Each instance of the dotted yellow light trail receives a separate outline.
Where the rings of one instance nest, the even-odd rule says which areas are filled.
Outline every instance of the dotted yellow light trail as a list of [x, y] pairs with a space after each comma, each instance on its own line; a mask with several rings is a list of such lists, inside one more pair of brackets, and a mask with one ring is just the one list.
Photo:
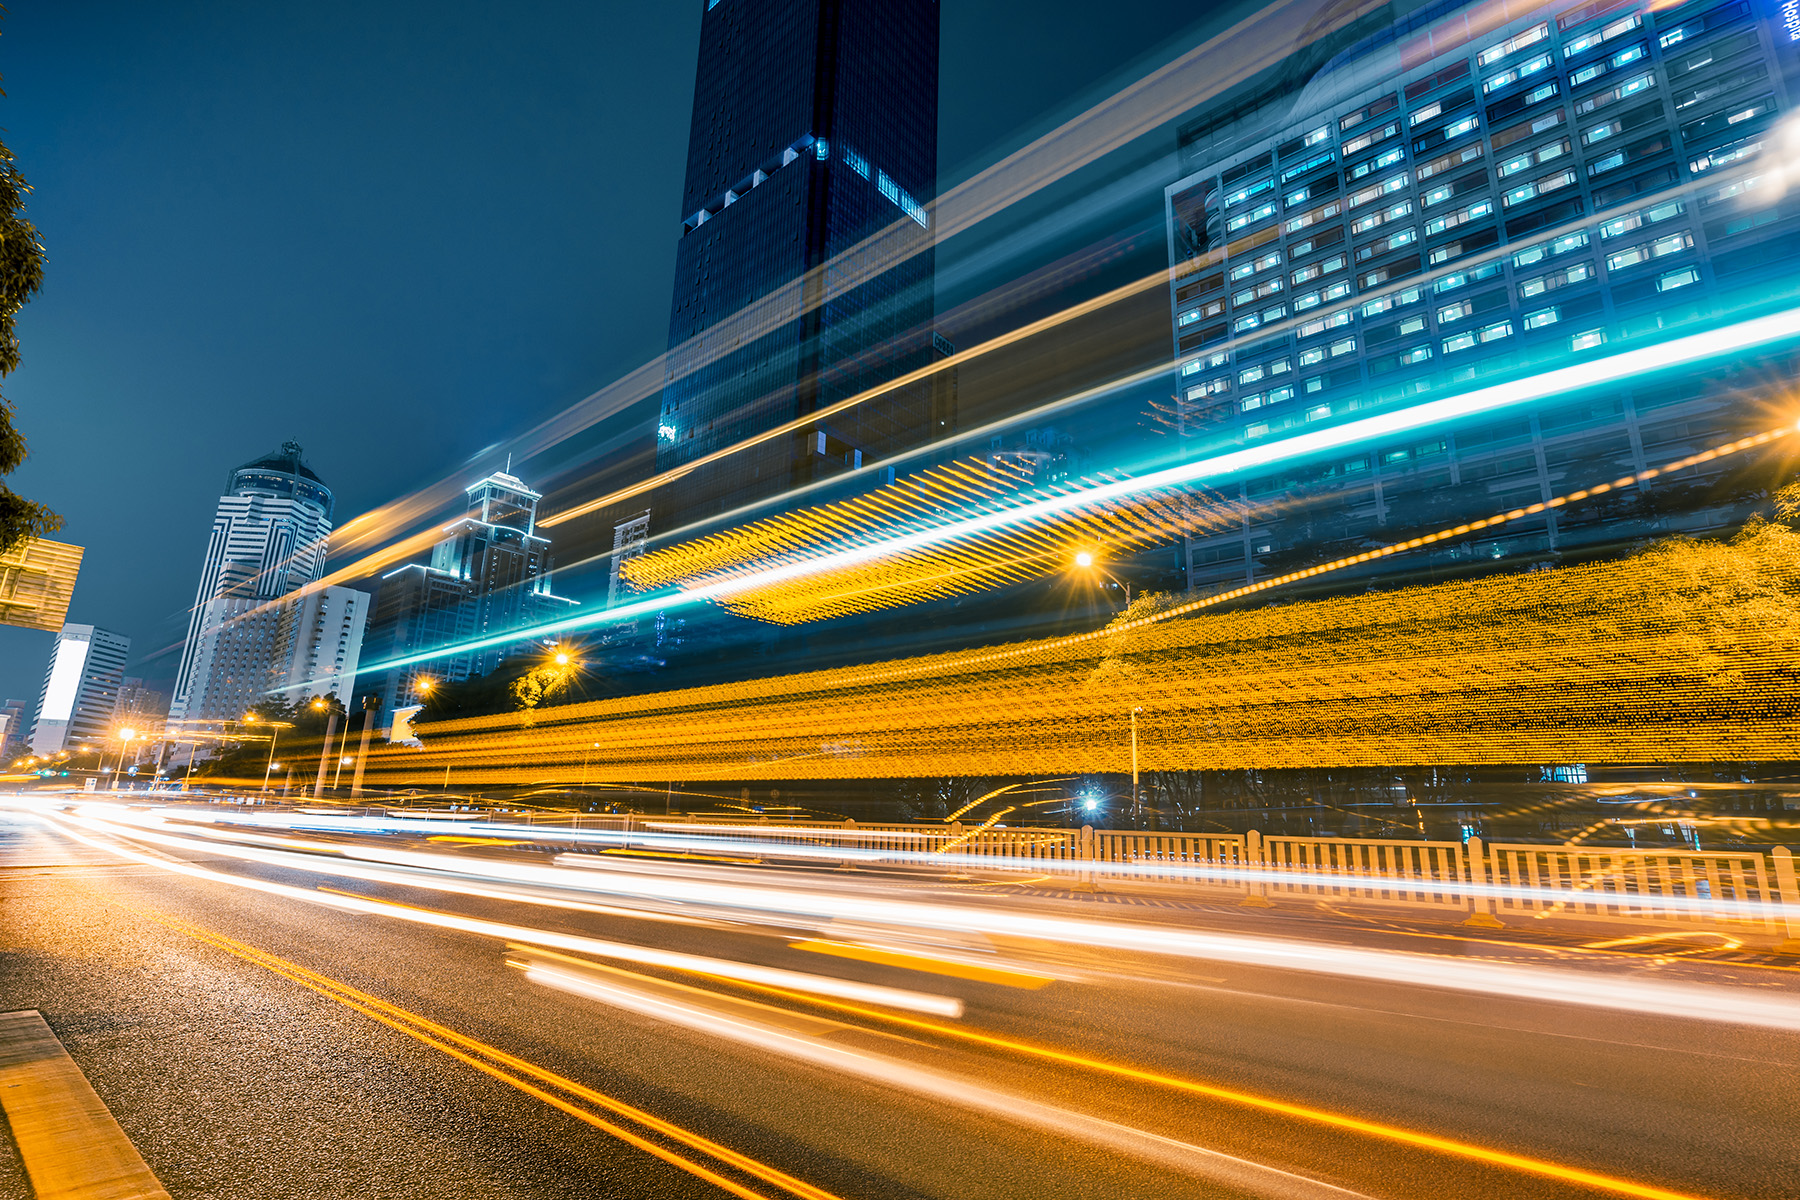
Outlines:
[[1758, 525], [1732, 542], [1674, 542], [1630, 559], [1230, 612], [1203, 611], [1262, 591], [1520, 520], [1787, 436], [1783, 426], [1645, 472], [1161, 611], [1130, 612], [1105, 629], [999, 647], [621, 698], [513, 715], [442, 722], [427, 732], [428, 750], [390, 750], [373, 762], [375, 779], [388, 786], [435, 784], [450, 764], [463, 786], [578, 778], [586, 761], [589, 781], [874, 778], [983, 775], [1020, 777], [1130, 769], [1129, 714], [1138, 707], [1141, 770], [1518, 762], [1751, 761], [1783, 758], [1800, 728], [1800, 535], [1783, 523]]

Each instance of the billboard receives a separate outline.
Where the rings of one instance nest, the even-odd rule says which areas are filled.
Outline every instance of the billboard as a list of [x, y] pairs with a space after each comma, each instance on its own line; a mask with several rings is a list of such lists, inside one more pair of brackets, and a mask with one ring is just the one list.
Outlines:
[[82, 547], [38, 539], [29, 539], [0, 554], [0, 623], [53, 632], [60, 631], [65, 621], [84, 551]]
[[59, 638], [56, 644], [38, 717], [40, 722], [66, 722], [70, 720], [83, 677], [83, 671], [92, 643], [86, 638]]

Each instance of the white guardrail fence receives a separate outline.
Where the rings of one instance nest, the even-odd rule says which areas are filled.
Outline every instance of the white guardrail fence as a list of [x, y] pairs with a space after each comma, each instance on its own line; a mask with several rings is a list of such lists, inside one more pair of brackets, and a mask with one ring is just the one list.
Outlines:
[[1288, 902], [1378, 904], [1463, 916], [1467, 924], [1492, 927], [1555, 918], [1587, 922], [1625, 922], [1773, 936], [1800, 952], [1800, 889], [1791, 851], [1703, 851], [1678, 848], [1634, 849], [1572, 845], [1393, 840], [1104, 830], [966, 827], [961, 824], [805, 824], [724, 817], [469, 813], [468, 820], [615, 834], [608, 842], [627, 848], [756, 853], [863, 865], [937, 865], [955, 873], [975, 871], [1061, 878], [1087, 889], [1174, 884], [1212, 898], [1259, 906]]

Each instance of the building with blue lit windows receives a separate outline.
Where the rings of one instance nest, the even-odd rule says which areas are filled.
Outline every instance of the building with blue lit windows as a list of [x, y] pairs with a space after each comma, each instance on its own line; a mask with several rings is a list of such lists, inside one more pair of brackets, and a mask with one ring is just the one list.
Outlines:
[[[1181, 178], [1166, 190], [1177, 388], [1172, 423], [1187, 456], [1259, 444], [1793, 307], [1800, 298], [1800, 200], [1784, 180], [1800, 153], [1793, 109], [1799, 30], [1774, 0], [1690, 0], [1672, 5], [1613, 0], [1534, 8], [1496, 0], [1474, 6], [1434, 3], [1339, 47], [1318, 69], [1250, 82], [1180, 129]], [[1188, 586], [1231, 586], [1470, 519], [1538, 504], [1595, 483], [1639, 473], [1769, 425], [1769, 382], [1792, 373], [1790, 350], [1649, 374], [1221, 483], [1222, 498], [1245, 504], [1241, 527], [1186, 546]], [[1651, 536], [1723, 529], [1742, 517], [1756, 480], [1731, 474], [1743, 464], [1723, 459], [1691, 466], [1615, 497], [1512, 519], [1495, 536], [1448, 543], [1435, 557], [1551, 563]]]
[[[679, 467], [754, 435], [799, 419], [931, 361], [934, 276], [930, 204], [936, 189], [938, 10], [935, 0], [705, 0], [672, 305], [666, 380], [657, 433], [659, 470]], [[681, 482], [676, 508], [654, 518], [662, 529], [863, 465], [927, 440], [936, 419], [928, 384], [810, 421], [794, 432], [695, 472]]]
[[[568, 615], [578, 602], [553, 594], [550, 585], [553, 568], [548, 539], [537, 533], [536, 514], [542, 496], [510, 473], [497, 471], [466, 489], [466, 513], [443, 528], [429, 562], [398, 567], [382, 577], [370, 624], [370, 656], [376, 661], [406, 657], [456, 643], [491, 638]], [[385, 713], [422, 702], [429, 688], [441, 680], [457, 681], [488, 673], [523, 643], [503, 643], [410, 666], [388, 669], [368, 690], [380, 695]]]

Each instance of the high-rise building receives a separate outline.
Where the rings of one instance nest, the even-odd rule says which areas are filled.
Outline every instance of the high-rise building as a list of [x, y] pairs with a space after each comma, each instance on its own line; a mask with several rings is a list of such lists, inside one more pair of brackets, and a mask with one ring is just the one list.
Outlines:
[[300, 703], [315, 697], [334, 695], [348, 706], [355, 683], [371, 602], [371, 594], [343, 586], [331, 586], [304, 593], [282, 605], [277, 630], [274, 669], [282, 676], [276, 687], [277, 695], [291, 703]]
[[[703, 18], [670, 325], [668, 370], [658, 428], [658, 467], [674, 468], [811, 413], [933, 360], [933, 238], [927, 205], [935, 194], [939, 8], [933, 0], [709, 0]], [[678, 507], [659, 517], [672, 526], [927, 442], [935, 420], [949, 422], [929, 383], [892, 393], [698, 470], [683, 479]]]
[[[1702, 330], [1795, 303], [1800, 272], [1800, 201], [1782, 182], [1795, 142], [1796, 27], [1773, 0], [1661, 5], [1632, 0], [1596, 0], [1554, 10], [1433, 3], [1336, 49], [1331, 58], [1249, 82], [1179, 130], [1183, 177], [1166, 189], [1177, 388], [1173, 422], [1187, 456], [1254, 445]], [[1249, 514], [1236, 531], [1191, 542], [1184, 567], [1189, 587], [1230, 587], [1437, 528], [1533, 504], [1693, 454], [1743, 433], [1760, 419], [1741, 391], [1792, 373], [1781, 352], [1632, 379], [1261, 471], [1221, 486]], [[1715, 529], [1742, 517], [1750, 488], [1732, 483], [1730, 459], [1702, 464], [1610, 501], [1516, 517], [1491, 536], [1445, 542], [1430, 561], [1553, 561], [1654, 535]]]
[[[468, 487], [466, 514], [445, 527], [428, 564], [409, 564], [383, 576], [374, 607], [369, 636], [371, 658], [386, 660], [535, 625], [569, 612], [578, 602], [553, 594], [548, 539], [536, 533], [536, 514], [541, 495], [507, 472], [496, 472]], [[503, 644], [385, 672], [378, 689], [386, 713], [423, 701], [422, 680], [461, 680], [490, 671], [516, 647]]]
[[9, 764], [26, 751], [26, 725], [25, 721], [26, 701], [17, 699], [6, 699], [0, 706], [0, 764]]
[[91, 625], [65, 624], [57, 637], [47, 668], [31, 733], [31, 751], [36, 754], [52, 754], [88, 739], [101, 739], [109, 735], [121, 685], [122, 671], [129, 653], [130, 638]]
[[[288, 441], [277, 451], [233, 470], [217, 507], [178, 674], [171, 714], [172, 719], [233, 719], [254, 704], [307, 682], [291, 677], [296, 662], [313, 661], [314, 647], [293, 635], [298, 626], [280, 599], [321, 578], [331, 526], [332, 493], [302, 460], [300, 445]], [[337, 649], [333, 646], [324, 665], [334, 667]]]

